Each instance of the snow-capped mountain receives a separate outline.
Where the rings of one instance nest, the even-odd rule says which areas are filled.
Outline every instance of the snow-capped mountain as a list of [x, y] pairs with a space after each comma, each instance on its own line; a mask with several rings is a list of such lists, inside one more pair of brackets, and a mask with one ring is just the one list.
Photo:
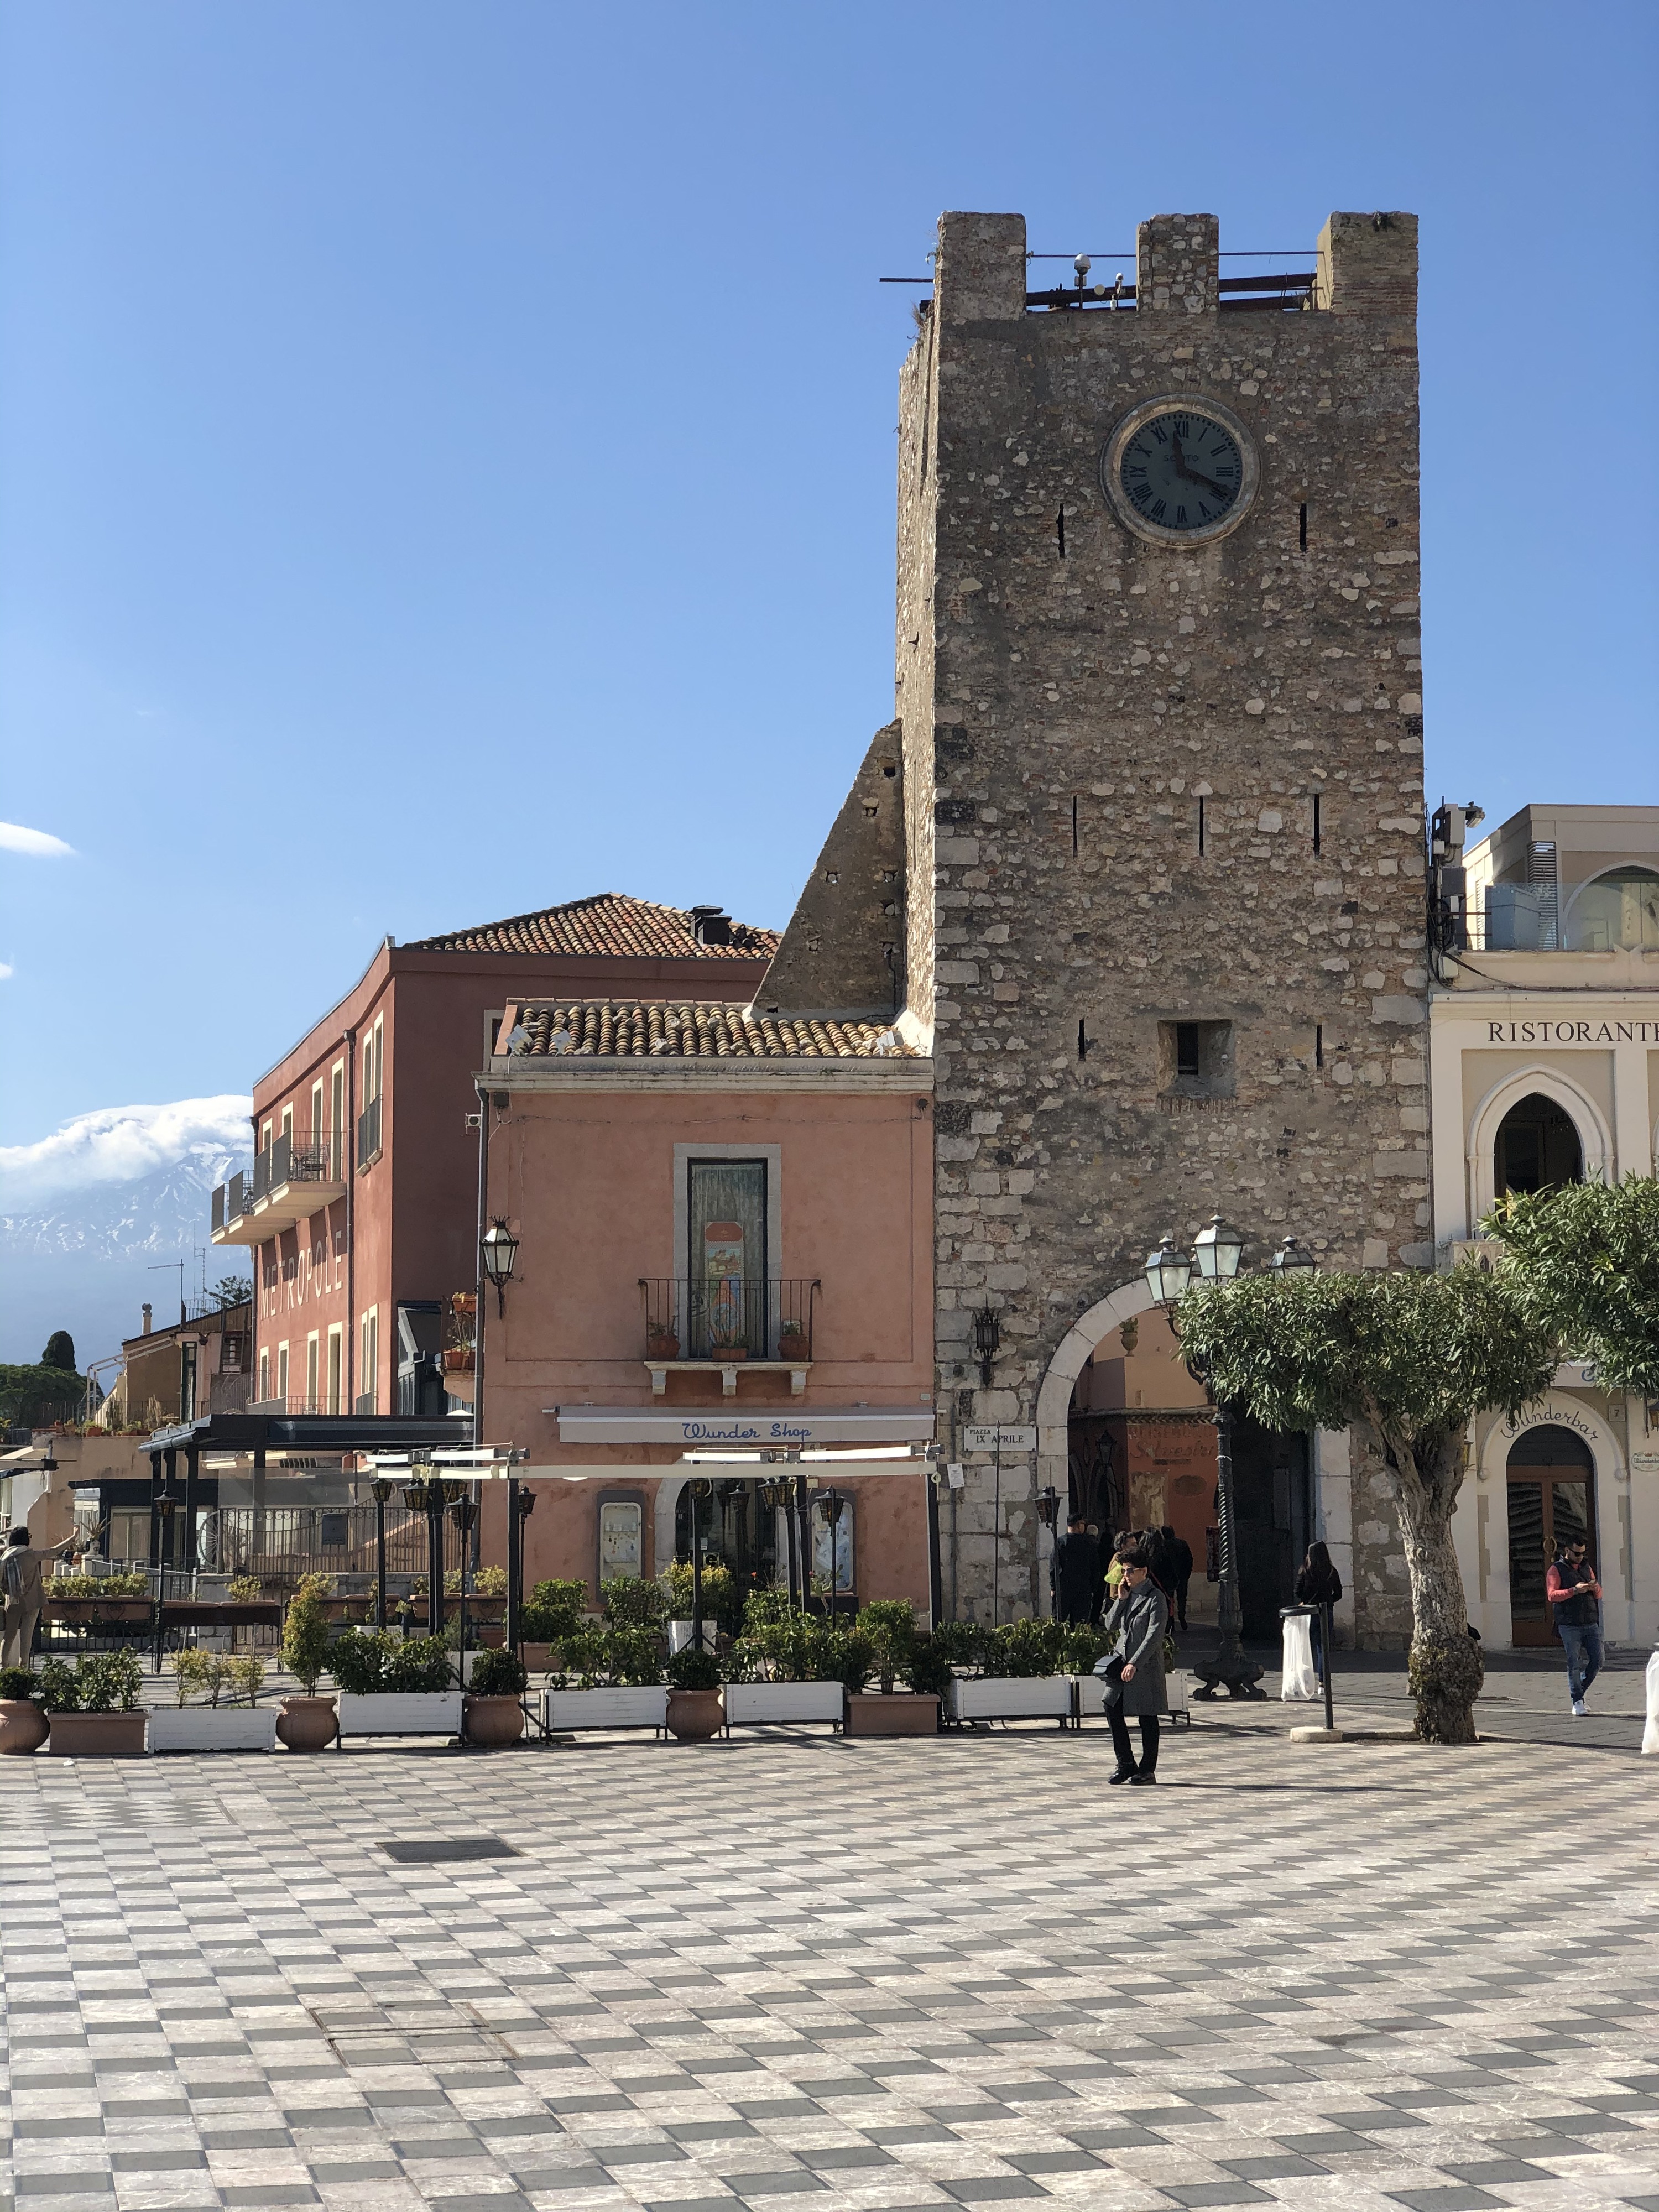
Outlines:
[[209, 1238], [212, 1188], [249, 1157], [248, 1099], [231, 1097], [106, 1109], [77, 1117], [36, 1144], [0, 1150], [0, 1359], [32, 1362], [53, 1328], [69, 1328], [82, 1363], [117, 1351], [121, 1338], [138, 1333], [143, 1303], [152, 1303], [158, 1323], [176, 1316], [179, 1278], [166, 1262], [184, 1260], [186, 1297], [226, 1275], [251, 1273], [241, 1249], [212, 1249]]

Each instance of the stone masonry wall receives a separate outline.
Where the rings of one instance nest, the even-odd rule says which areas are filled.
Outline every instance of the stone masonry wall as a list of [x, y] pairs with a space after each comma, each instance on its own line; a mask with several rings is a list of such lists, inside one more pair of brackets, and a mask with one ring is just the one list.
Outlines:
[[[1023, 218], [952, 214], [941, 219], [935, 299], [902, 377], [896, 675], [908, 814], [910, 1018], [936, 1054], [937, 1333], [942, 1442], [972, 1467], [952, 1542], [962, 1611], [987, 1610], [994, 1546], [1003, 1613], [1036, 1598], [1033, 1464], [1003, 1465], [995, 1534], [985, 1468], [960, 1448], [963, 1419], [1030, 1423], [1053, 1350], [1082, 1310], [1132, 1279], [1166, 1230], [1187, 1244], [1217, 1208], [1249, 1233], [1254, 1264], [1289, 1231], [1331, 1266], [1431, 1263], [1425, 1074], [1414, 217], [1333, 216], [1320, 240], [1321, 309], [1244, 313], [1218, 308], [1215, 218], [1162, 216], [1141, 228], [1138, 312], [1028, 313]], [[1151, 547], [1119, 524], [1100, 489], [1101, 448], [1127, 408], [1163, 393], [1222, 400], [1250, 429], [1261, 465], [1255, 508], [1229, 537], [1192, 550]], [[1175, 1022], [1231, 1023], [1219, 1097], [1174, 1079]], [[992, 1388], [981, 1389], [969, 1342], [974, 1309], [997, 1310], [1002, 1336]], [[1355, 1526], [1378, 1517], [1356, 1475]]]

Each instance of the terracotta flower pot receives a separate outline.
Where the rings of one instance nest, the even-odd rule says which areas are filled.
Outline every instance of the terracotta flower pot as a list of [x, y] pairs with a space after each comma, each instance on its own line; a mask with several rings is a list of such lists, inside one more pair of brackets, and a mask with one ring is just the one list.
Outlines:
[[470, 1349], [451, 1347], [443, 1352], [443, 1365], [445, 1372], [471, 1372], [474, 1368], [474, 1352]]
[[524, 1716], [520, 1699], [514, 1695], [469, 1695], [464, 1705], [465, 1741], [483, 1747], [500, 1747], [519, 1741], [522, 1733]]
[[283, 1698], [275, 1729], [277, 1736], [291, 1752], [321, 1751], [333, 1740], [337, 1732], [336, 1702], [333, 1697], [297, 1696]]
[[520, 1646], [520, 1656], [527, 1672], [532, 1675], [547, 1673], [551, 1668], [554, 1646], [550, 1643], [526, 1641]]
[[41, 1707], [30, 1700], [0, 1700], [0, 1754], [21, 1754], [33, 1753], [47, 1739], [49, 1719]]
[[848, 1697], [846, 1733], [850, 1735], [933, 1735], [939, 1732], [939, 1700], [937, 1695], [896, 1692], [889, 1694], [858, 1694]]
[[676, 1361], [679, 1354], [678, 1337], [669, 1334], [653, 1334], [648, 1340], [647, 1357], [652, 1359]]
[[145, 1716], [142, 1709], [125, 1712], [86, 1713], [54, 1713], [49, 1716], [51, 1755], [68, 1757], [141, 1757], [144, 1754]]
[[705, 1741], [718, 1734], [723, 1723], [723, 1705], [719, 1689], [699, 1690], [670, 1689], [667, 1700], [666, 1724], [671, 1733], [681, 1741]]
[[786, 1333], [779, 1343], [779, 1358], [784, 1361], [805, 1361], [809, 1357], [809, 1345], [805, 1336], [796, 1334]]

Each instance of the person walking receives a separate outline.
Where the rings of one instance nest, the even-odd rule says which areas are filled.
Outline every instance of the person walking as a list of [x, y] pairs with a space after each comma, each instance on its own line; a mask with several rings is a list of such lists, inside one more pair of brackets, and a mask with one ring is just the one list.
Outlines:
[[[1112, 1652], [1103, 1665], [1107, 1682], [1105, 1705], [1117, 1762], [1109, 1783], [1150, 1785], [1156, 1782], [1161, 1714], [1167, 1702], [1163, 1646], [1169, 1618], [1166, 1601], [1150, 1577], [1146, 1553], [1138, 1547], [1120, 1555], [1122, 1570], [1117, 1597], [1103, 1624], [1114, 1640]], [[1138, 1718], [1141, 1749], [1139, 1765], [1135, 1760], [1127, 1723], [1128, 1716]]]
[[[1303, 1567], [1298, 1571], [1294, 1585], [1295, 1603], [1319, 1607], [1328, 1604], [1334, 1607], [1343, 1595], [1343, 1584], [1323, 1541], [1316, 1541], [1309, 1546]], [[1325, 1674], [1322, 1613], [1316, 1611], [1309, 1622], [1316, 1675], [1322, 1687]]]
[[1602, 1588], [1586, 1559], [1586, 1545], [1582, 1539], [1562, 1541], [1547, 1575], [1547, 1595], [1567, 1661], [1571, 1711], [1577, 1717], [1586, 1713], [1585, 1692], [1601, 1668], [1603, 1652], [1600, 1605]]
[[1054, 1559], [1054, 1616], [1069, 1625], [1087, 1625], [1097, 1614], [1102, 1570], [1099, 1545], [1088, 1532], [1082, 1514], [1073, 1514], [1068, 1520], [1066, 1534], [1056, 1547]]
[[1194, 1554], [1189, 1545], [1171, 1527], [1165, 1525], [1161, 1530], [1170, 1574], [1170, 1593], [1172, 1606], [1179, 1628], [1184, 1632], [1188, 1628], [1187, 1612], [1188, 1592], [1194, 1565]]
[[44, 1598], [42, 1562], [58, 1558], [84, 1542], [78, 1532], [52, 1548], [32, 1549], [28, 1528], [21, 1524], [9, 1530], [7, 1548], [0, 1563], [0, 1610], [3, 1613], [3, 1663], [8, 1667], [27, 1668]]

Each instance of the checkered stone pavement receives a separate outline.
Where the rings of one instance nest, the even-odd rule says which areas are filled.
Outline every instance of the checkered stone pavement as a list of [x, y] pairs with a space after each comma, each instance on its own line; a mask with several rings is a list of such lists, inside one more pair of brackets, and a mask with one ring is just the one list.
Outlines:
[[[1308, 1749], [1285, 1741], [1286, 1709], [1220, 1707], [1166, 1743], [1157, 1790], [1109, 1790], [1109, 1740], [1035, 1727], [885, 1743], [779, 1731], [690, 1747], [623, 1738], [486, 1755], [407, 1744], [313, 1758], [0, 1762], [0, 1912], [16, 2212], [173, 2212], [319, 2204], [363, 2212], [866, 2211], [1046, 2199], [1094, 2211], [1278, 2203], [1339, 2212], [1659, 2206], [1659, 1761], [1510, 1738], [1459, 1753], [1378, 1742]], [[386, 1839], [501, 1836], [518, 1856], [447, 1863], [394, 1863]]]

